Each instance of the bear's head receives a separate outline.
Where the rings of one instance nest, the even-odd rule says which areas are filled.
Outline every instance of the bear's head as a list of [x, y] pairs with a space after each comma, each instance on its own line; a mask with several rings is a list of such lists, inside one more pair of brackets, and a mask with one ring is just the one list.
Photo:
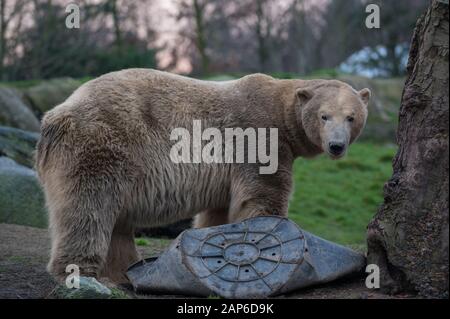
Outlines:
[[327, 81], [325, 80], [318, 84], [297, 89], [297, 95], [300, 101], [300, 107], [297, 116], [302, 125], [309, 140], [324, 151], [333, 159], [337, 159], [345, 155], [349, 145], [359, 136], [365, 125], [368, 113], [368, 104], [371, 94], [370, 90], [366, 88], [359, 91], [354, 90], [351, 86], [340, 81], [332, 80]]

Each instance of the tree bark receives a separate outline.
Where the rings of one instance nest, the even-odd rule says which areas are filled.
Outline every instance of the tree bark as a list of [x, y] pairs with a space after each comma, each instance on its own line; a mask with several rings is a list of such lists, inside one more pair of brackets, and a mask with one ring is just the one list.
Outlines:
[[205, 4], [200, 4], [198, 0], [194, 0], [193, 3], [195, 20], [196, 28], [196, 45], [200, 55], [201, 61], [201, 66], [202, 74], [206, 76], [209, 72], [209, 58], [206, 51], [207, 47], [207, 43], [205, 34], [204, 23], [204, 10]]
[[6, 30], [6, 23], [5, 8], [6, 0], [0, 0], [0, 80], [4, 80], [5, 79], [4, 70], [4, 59], [6, 50], [5, 46], [6, 42], [5, 36], [6, 38], [5, 28]]
[[109, 2], [109, 6], [108, 10], [110, 10], [112, 16], [114, 28], [115, 38], [115, 45], [119, 54], [121, 54], [123, 50], [122, 31], [121, 33], [120, 19], [119, 15], [118, 8], [117, 0], [110, 0]]
[[394, 293], [410, 289], [425, 297], [448, 298], [449, 242], [449, 138], [449, 60], [449, 10], [448, 4], [434, 0], [427, 11], [417, 22], [411, 46], [407, 70], [407, 76], [399, 114], [399, 125], [397, 135], [399, 149], [393, 161], [393, 175], [384, 187], [384, 202], [368, 227], [368, 263], [380, 266], [380, 284], [383, 289]]
[[256, 27], [256, 32], [258, 47], [258, 55], [261, 73], [266, 71], [266, 66], [268, 58], [268, 52], [266, 44], [266, 36], [263, 31], [264, 11], [264, 0], [256, 0], [256, 16], [257, 20]]

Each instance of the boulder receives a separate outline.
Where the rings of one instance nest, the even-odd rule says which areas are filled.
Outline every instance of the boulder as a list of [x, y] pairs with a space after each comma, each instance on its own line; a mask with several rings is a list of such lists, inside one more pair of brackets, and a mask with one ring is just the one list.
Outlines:
[[92, 277], [79, 276], [79, 288], [68, 288], [63, 284], [57, 287], [57, 288], [53, 296], [59, 299], [107, 299], [112, 298], [112, 291]]
[[37, 179], [36, 172], [30, 168], [17, 164], [14, 160], [0, 155], [0, 223], [5, 223], [23, 225], [43, 228], [47, 227], [47, 215], [45, 207], [44, 196]]
[[0, 125], [15, 127], [21, 129], [30, 131], [39, 132], [40, 128], [40, 124], [37, 118], [29, 108], [25, 105], [20, 96], [19, 92], [11, 88], [4, 87], [0, 87]]
[[40, 116], [47, 111], [66, 100], [81, 84], [81, 82], [71, 78], [60, 78], [58, 79], [52, 79], [47, 81], [43, 81], [36, 85], [23, 90], [24, 100], [28, 103], [35, 113]]
[[34, 167], [34, 162], [33, 153], [35, 149], [36, 144], [39, 138], [39, 134], [38, 133], [23, 131], [23, 130], [7, 127], [0, 126], [0, 156], [6, 156], [12, 159], [18, 163], [26, 166], [30, 168]]

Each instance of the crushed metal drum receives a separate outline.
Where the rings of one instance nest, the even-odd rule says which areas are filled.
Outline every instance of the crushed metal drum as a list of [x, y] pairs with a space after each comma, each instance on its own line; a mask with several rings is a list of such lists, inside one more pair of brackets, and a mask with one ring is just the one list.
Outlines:
[[226, 298], [260, 298], [284, 294], [300, 288], [331, 281], [354, 272], [361, 271], [365, 264], [365, 256], [350, 249], [315, 236], [301, 229], [294, 223], [286, 218], [274, 216], [265, 216], [247, 219], [239, 223], [196, 229], [186, 230], [175, 239], [171, 245], [161, 256], [144, 260], [132, 265], [127, 271], [127, 275], [135, 290], [142, 293], [160, 293], [199, 296], [217, 295]]

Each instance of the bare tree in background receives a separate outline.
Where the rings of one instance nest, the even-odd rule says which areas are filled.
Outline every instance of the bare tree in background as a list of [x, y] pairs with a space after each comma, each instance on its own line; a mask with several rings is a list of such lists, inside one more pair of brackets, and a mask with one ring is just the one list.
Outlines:
[[[26, 0], [0, 0], [0, 80], [5, 80], [4, 67], [5, 59], [11, 47], [9, 39], [7, 37], [7, 33], [10, 29], [14, 20], [15, 23], [15, 33], [17, 34], [21, 28]], [[9, 14], [7, 14], [7, 7], [11, 7]]]
[[[7, 40], [12, 48], [4, 68], [10, 79], [28, 79], [47, 78], [64, 76], [81, 77], [89, 75], [93, 76], [116, 70], [132, 67], [156, 67], [155, 56], [156, 52], [155, 37], [152, 29], [150, 16], [152, 0], [137, 0], [132, 2], [116, 0], [93, 1], [89, 0], [79, 1], [82, 28], [78, 29], [69, 29], [64, 26], [66, 17], [65, 8], [60, 1], [39, 0], [27, 1], [27, 10], [33, 13], [27, 16], [27, 24], [20, 32], [12, 29]], [[17, 25], [16, 17], [13, 26]]]
[[417, 20], [417, 13], [422, 12], [426, 10], [428, 1], [420, 0], [401, 0], [393, 1], [371, 0], [365, 0], [365, 3], [377, 4], [380, 8], [380, 29], [366, 29], [360, 34], [368, 39], [365, 44], [371, 46], [375, 58], [368, 60], [368, 66], [374, 66], [383, 69], [387, 76], [397, 77], [404, 74], [404, 64], [402, 60], [408, 55], [410, 41], [412, 33], [411, 33]]
[[5, 29], [6, 21], [5, 12], [6, 0], [0, 0], [0, 78], [3, 78], [3, 67], [5, 51]]
[[361, 0], [332, 0], [327, 6], [322, 15], [323, 22], [320, 27], [316, 42], [312, 44], [315, 49], [315, 54], [311, 58], [310, 63], [313, 69], [324, 68], [334, 68], [355, 52], [363, 48], [368, 42], [366, 31], [364, 24], [366, 14], [365, 9]]
[[122, 51], [122, 37], [121, 22], [121, 18], [119, 13], [118, 2], [117, 0], [108, 0], [105, 4], [106, 12], [110, 13], [112, 17], [114, 28], [115, 41], [115, 45], [119, 53], [120, 52]]
[[[134, 64], [129, 48], [138, 46], [141, 53], [154, 45], [156, 36], [165, 43], [166, 53], [161, 55], [171, 68], [189, 61], [194, 75], [218, 73], [249, 73], [253, 72], [307, 74], [319, 69], [334, 69], [354, 53], [365, 47], [386, 46], [388, 52], [386, 56], [380, 55], [374, 62], [376, 67], [387, 65], [388, 76], [404, 72], [398, 65], [403, 53], [397, 51], [399, 47], [407, 50], [411, 31], [408, 21], [416, 20], [417, 10], [425, 1], [421, 0], [382, 0], [382, 29], [368, 31], [364, 25], [365, 15], [365, 0], [337, 0], [327, 1], [305, 0], [173, 0], [173, 13], [176, 17], [176, 35], [164, 39], [164, 35], [155, 34], [150, 27], [152, 20], [164, 19], [164, 13], [152, 9], [152, 0], [78, 0], [82, 15], [82, 29], [69, 31], [62, 27], [65, 0], [0, 0], [0, 26], [0, 68], [3, 78], [16, 79], [27, 77], [83, 76], [82, 72], [90, 75], [109, 70], [130, 66]], [[140, 60], [146, 56], [140, 54], [137, 65], [154, 66], [154, 63], [145, 63]], [[67, 70], [66, 60], [72, 61], [73, 69]], [[142, 15], [147, 17], [148, 23], [142, 24]], [[401, 46], [397, 45], [397, 41], [403, 42]]]
[[207, 53], [208, 45], [206, 30], [209, 26], [209, 19], [207, 19], [207, 6], [214, 6], [214, 1], [209, 2], [206, 0], [179, 0], [177, 3], [178, 9], [178, 13], [176, 17], [177, 21], [182, 23], [186, 23], [186, 27], [180, 29], [180, 34], [187, 42], [187, 54], [194, 46], [200, 60], [200, 71], [203, 75], [209, 73], [210, 58]]
[[434, 0], [425, 15], [421, 17], [417, 23], [411, 47], [407, 70], [408, 74], [403, 94], [399, 116], [398, 139], [399, 149], [393, 161], [393, 177], [385, 184], [384, 203], [368, 227], [368, 263], [380, 266], [381, 278], [380, 283], [384, 288], [394, 292], [410, 289], [414, 290], [425, 296], [448, 298], [449, 248], [449, 86], [449, 4]]
[[[281, 55], [279, 58], [281, 63], [280, 67], [282, 71], [287, 72], [306, 74], [312, 71], [317, 67], [321, 67], [322, 60], [320, 53], [320, 49], [322, 42], [320, 36], [320, 31], [324, 24], [321, 18], [324, 13], [321, 11], [320, 7], [314, 6], [310, 7], [306, 10], [307, 1], [303, 0], [292, 0], [291, 4], [284, 13], [280, 28], [281, 30], [277, 39], [278, 44], [277, 47]], [[321, 63], [314, 63], [319, 60]]]
[[256, 11], [255, 9], [256, 17], [255, 30], [257, 42], [258, 44], [257, 48], [258, 57], [260, 68], [262, 72], [266, 71], [266, 65], [269, 58], [269, 50], [267, 42], [268, 34], [270, 26], [269, 21], [266, 15], [266, 7], [267, 0], [256, 0]]
[[209, 58], [206, 52], [206, 47], [205, 24], [204, 20], [205, 8], [205, 3], [200, 0], [193, 0], [194, 15], [195, 19], [196, 31], [196, 40], [197, 48], [200, 54], [201, 59], [202, 71], [203, 74], [207, 74], [209, 71]]

